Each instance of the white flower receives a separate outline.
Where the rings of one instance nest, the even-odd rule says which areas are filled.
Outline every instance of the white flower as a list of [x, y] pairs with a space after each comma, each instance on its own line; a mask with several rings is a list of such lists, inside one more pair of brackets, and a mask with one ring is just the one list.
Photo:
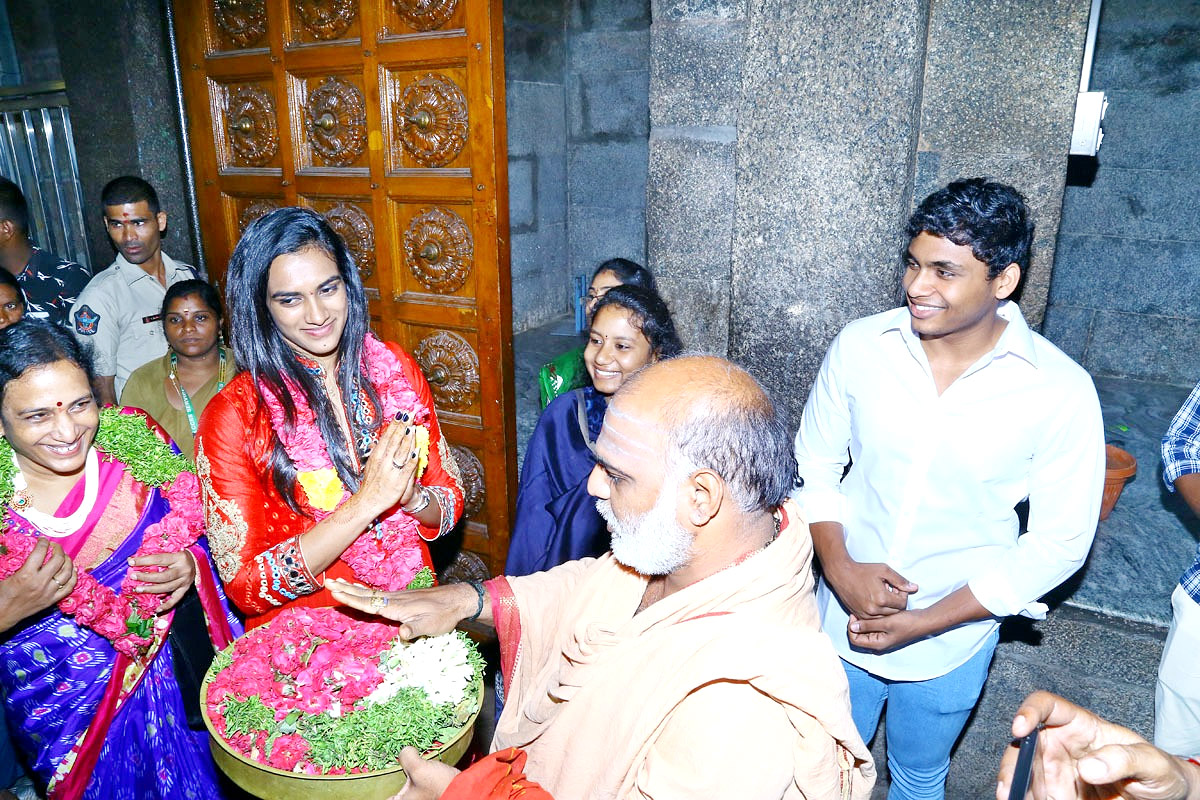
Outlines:
[[383, 703], [392, 698], [401, 687], [422, 689], [434, 706], [446, 703], [458, 704], [464, 698], [474, 675], [474, 669], [469, 660], [467, 646], [454, 632], [438, 636], [422, 638], [409, 643], [398, 642], [382, 655], [381, 662], [384, 672], [383, 682], [366, 698], [369, 703]]

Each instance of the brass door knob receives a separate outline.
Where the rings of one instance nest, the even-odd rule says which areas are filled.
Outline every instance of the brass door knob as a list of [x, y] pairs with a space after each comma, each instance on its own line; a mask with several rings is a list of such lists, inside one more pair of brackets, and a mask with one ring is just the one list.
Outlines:
[[329, 112], [325, 112], [318, 118], [314, 122], [315, 126], [327, 132], [335, 128], [337, 124], [336, 119], [333, 114]]
[[248, 116], [242, 116], [231, 124], [232, 129], [243, 134], [249, 134], [253, 132], [255, 128], [255, 124], [252, 118]]
[[428, 376], [430, 382], [440, 386], [446, 383], [449, 378], [449, 374], [443, 366], [439, 365], [435, 365]]
[[419, 253], [419, 257], [430, 263], [440, 260], [442, 253], [440, 246], [435, 242], [431, 242], [426, 243], [421, 249]]
[[434, 115], [426, 109], [420, 109], [407, 117], [408, 122], [423, 130], [428, 129], [435, 121]]

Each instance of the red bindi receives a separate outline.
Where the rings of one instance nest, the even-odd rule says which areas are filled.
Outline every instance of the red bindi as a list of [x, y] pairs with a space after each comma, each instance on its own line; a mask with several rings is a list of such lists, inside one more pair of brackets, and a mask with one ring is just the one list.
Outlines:
[[58, 401], [56, 405], [58, 406], [56, 407], [62, 407], [63, 403], [60, 401]]

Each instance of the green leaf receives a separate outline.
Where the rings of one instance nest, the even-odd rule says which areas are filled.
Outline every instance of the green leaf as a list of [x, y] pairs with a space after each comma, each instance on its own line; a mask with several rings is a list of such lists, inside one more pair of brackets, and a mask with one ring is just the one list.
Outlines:
[[407, 586], [406, 590], [432, 588], [434, 584], [434, 574], [430, 568], [426, 566], [417, 572]]

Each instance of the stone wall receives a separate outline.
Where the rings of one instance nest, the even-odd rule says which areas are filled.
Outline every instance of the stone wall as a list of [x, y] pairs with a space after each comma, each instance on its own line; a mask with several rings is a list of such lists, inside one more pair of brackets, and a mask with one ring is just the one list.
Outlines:
[[648, 148], [649, 0], [515, 0], [504, 3], [514, 330], [522, 331], [572, 309], [571, 280], [574, 275], [589, 274], [599, 262], [616, 256], [645, 261], [646, 164]]
[[1034, 325], [1042, 319], [1055, 233], [1088, 10], [1087, 0], [1058, 0], [1033, 5], [1019, 0], [867, 0], [837, 5], [813, 0], [654, 0], [652, 25], [651, 132], [647, 220], [648, 254], [689, 345], [729, 355], [767, 383], [794, 422], [831, 338], [849, 320], [890, 307], [897, 299], [901, 228], [916, 201], [951, 178], [987, 175], [1011, 182], [1029, 196], [1039, 225], [1038, 254], [1021, 303]]
[[1110, 101], [1095, 177], [1090, 186], [1067, 186], [1045, 331], [1048, 336], [1093, 373], [1190, 386], [1200, 377], [1200, 206], [1195, 179], [1200, 170], [1200, 145], [1195, 128], [1200, 115], [1200, 3], [1165, 0], [1104, 0], [1091, 85], [1108, 93]]
[[[170, 222], [163, 248], [174, 257], [196, 264], [186, 207], [180, 129], [176, 115], [165, 24], [161, 0], [123, 0], [109, 4], [81, 3], [70, 0], [8, 0], [7, 6], [22, 67], [36, 73], [38, 80], [64, 80], [69, 102], [83, 198], [89, 250], [94, 269], [109, 265], [115, 255], [102, 223], [98, 197], [106, 181], [123, 174], [140, 175], [154, 185]], [[51, 74], [57, 64], [60, 75]]]
[[522, 331], [568, 309], [570, 281], [567, 275], [567, 214], [565, 74], [566, 55], [565, 8], [562, 0], [510, 0], [504, 3], [504, 15], [511, 269], [514, 331]]

